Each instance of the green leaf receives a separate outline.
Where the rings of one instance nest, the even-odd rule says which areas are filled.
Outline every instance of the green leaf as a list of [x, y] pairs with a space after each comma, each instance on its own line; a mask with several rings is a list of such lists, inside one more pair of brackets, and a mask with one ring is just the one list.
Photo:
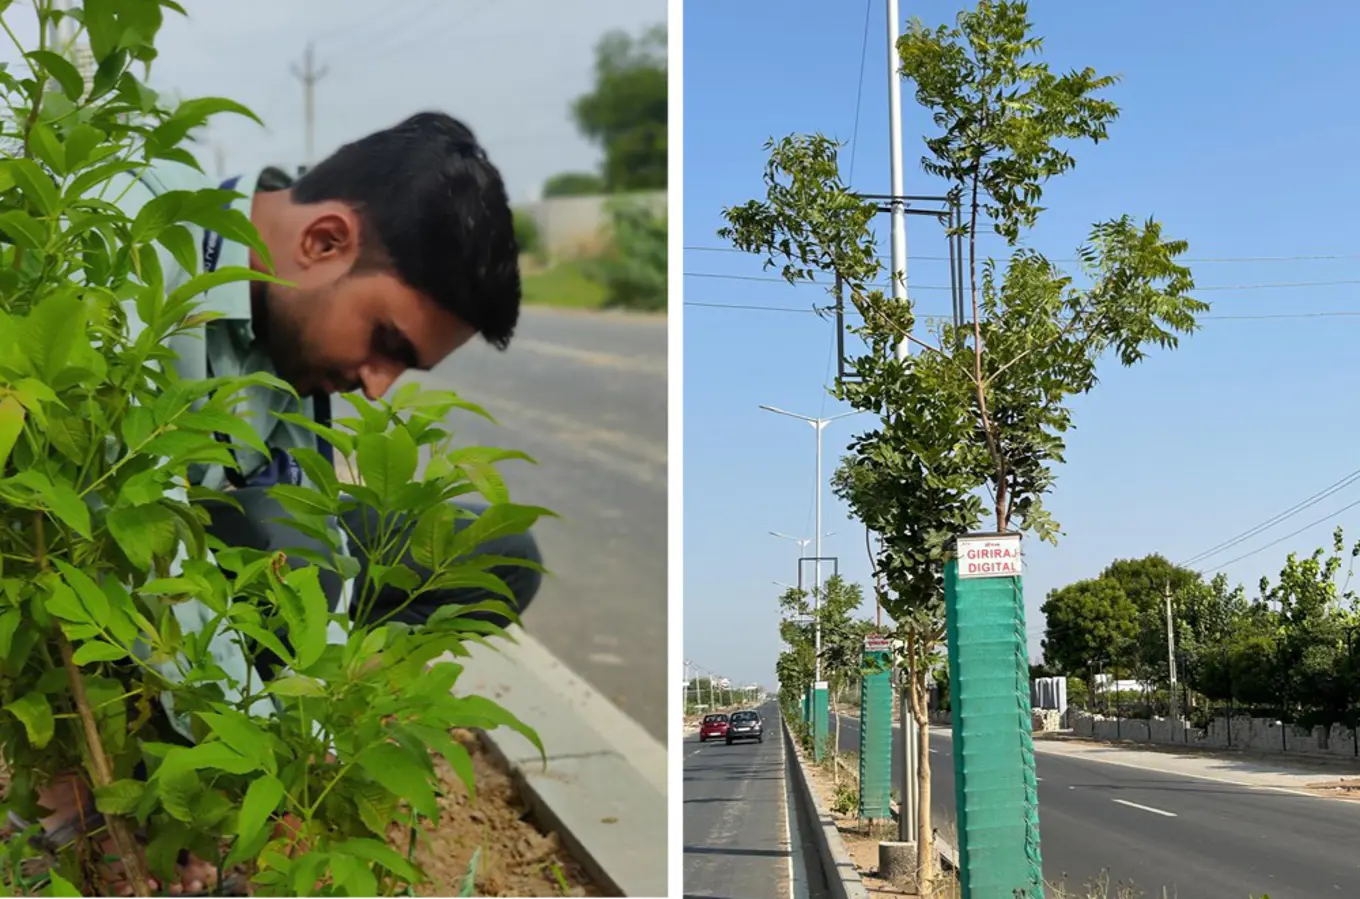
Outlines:
[[38, 206], [43, 215], [50, 216], [58, 209], [60, 202], [60, 195], [52, 179], [43, 169], [30, 159], [10, 159], [11, 173], [25, 197]]
[[[162, 775], [163, 765], [152, 780], [162, 805], [171, 816], [187, 824], [194, 823], [194, 802], [203, 789], [201, 781], [196, 771], [180, 768]], [[174, 751], [188, 752], [178, 747]], [[168, 754], [166, 764], [170, 757]]]
[[8, 657], [12, 649], [14, 636], [23, 619], [23, 615], [16, 609], [9, 608], [0, 613], [0, 659]]
[[210, 434], [222, 433], [257, 451], [264, 456], [269, 456], [270, 450], [264, 441], [248, 421], [235, 415], [220, 410], [200, 410], [181, 416], [176, 423], [179, 428], [198, 430]]
[[167, 306], [177, 305], [219, 286], [246, 281], [257, 281], [285, 285], [291, 283], [265, 273], [241, 266], [228, 266], [211, 272], [199, 273], [184, 284], [172, 291], [167, 298]]
[[24, 346], [39, 375], [45, 380], [51, 382], [56, 374], [68, 365], [72, 358], [77, 342], [85, 333], [87, 309], [74, 293], [64, 293], [48, 297], [34, 308], [24, 321], [23, 334]]
[[291, 514], [303, 517], [314, 516], [335, 516], [339, 509], [339, 502], [323, 493], [306, 487], [287, 485], [277, 485], [269, 489], [269, 495], [278, 501]]
[[108, 815], [129, 815], [133, 813], [142, 800], [146, 787], [145, 782], [128, 779], [115, 781], [107, 786], [95, 788], [96, 806], [101, 813]]
[[378, 884], [376, 876], [365, 861], [353, 856], [333, 853], [330, 859], [330, 873], [334, 885], [343, 891], [343, 895], [357, 897], [378, 896]]
[[475, 802], [475, 773], [471, 756], [466, 747], [455, 740], [445, 731], [434, 728], [420, 728], [421, 732], [427, 743], [443, 757], [468, 791], [469, 799]]
[[29, 147], [37, 158], [61, 177], [65, 177], [66, 169], [64, 148], [55, 131], [43, 121], [39, 120], [32, 125], [29, 137]]
[[53, 563], [61, 573], [66, 583], [73, 588], [92, 621], [105, 622], [111, 615], [108, 597], [89, 575], [60, 559], [54, 559]]
[[197, 273], [200, 261], [199, 251], [190, 231], [182, 225], [173, 224], [164, 228], [156, 237], [156, 241], [165, 247], [183, 270], [192, 275]]
[[104, 132], [88, 124], [82, 122], [75, 125], [68, 131], [66, 141], [66, 160], [69, 171], [74, 171], [82, 167], [88, 162], [95, 151], [107, 137]]
[[58, 873], [49, 870], [48, 877], [50, 882], [45, 892], [46, 897], [82, 897], [83, 895], [76, 887]]
[[354, 838], [335, 845], [333, 851], [337, 854], [352, 855], [381, 865], [408, 883], [417, 883], [424, 879], [422, 872], [388, 845], [373, 839]]
[[258, 232], [247, 216], [235, 209], [225, 209], [216, 206], [188, 210], [183, 217], [194, 224], [222, 235], [227, 240], [244, 245], [255, 251], [267, 271], [273, 269], [269, 248], [265, 245]]
[[36, 63], [59, 83], [65, 96], [72, 101], [77, 101], [84, 92], [84, 79], [75, 65], [63, 56], [48, 50], [34, 50], [24, 55]]
[[359, 473], [365, 485], [376, 492], [385, 505], [390, 503], [399, 491], [413, 480], [418, 462], [418, 450], [408, 431], [400, 428], [385, 434], [370, 434], [361, 436], [356, 440]]
[[237, 821], [236, 835], [241, 843], [248, 844], [254, 841], [284, 798], [285, 792], [283, 784], [271, 774], [263, 774], [254, 779], [246, 792]]
[[269, 734], [258, 726], [247, 716], [233, 710], [225, 709], [220, 713], [200, 712], [199, 717], [207, 723], [212, 733], [241, 755], [255, 762], [272, 773], [275, 767], [275, 759]]
[[110, 511], [106, 520], [110, 533], [129, 560], [141, 570], [149, 568], [153, 554], [168, 554], [178, 540], [177, 520], [172, 512], [160, 505], [151, 504], [137, 507], [119, 506]]
[[50, 592], [45, 601], [45, 606], [48, 613], [62, 620], [85, 624], [94, 624], [88, 612], [75, 593], [65, 582], [53, 579], [49, 584]]
[[41, 249], [46, 240], [45, 226], [26, 212], [15, 209], [0, 213], [0, 230], [13, 241], [15, 245], [30, 250]]
[[290, 676], [273, 681], [266, 687], [265, 692], [271, 694], [281, 696], [306, 697], [324, 696], [325, 692], [321, 684], [313, 678], [301, 676]]
[[64, 480], [59, 480], [52, 483], [50, 489], [45, 492], [45, 498], [52, 513], [65, 524], [87, 539], [92, 539], [93, 535], [90, 509], [73, 486]]
[[176, 747], [169, 752], [154, 776], [158, 779], [173, 778], [182, 772], [215, 769], [238, 775], [248, 774], [258, 770], [263, 766], [247, 758], [223, 742], [213, 741], [188, 748]]
[[369, 748], [357, 757], [356, 762], [368, 777], [394, 794], [405, 798], [418, 813], [433, 819], [439, 815], [431, 782], [432, 773], [406, 750], [393, 744], [384, 742]]
[[459, 512], [452, 504], [442, 503], [425, 511], [419, 518], [413, 531], [410, 547], [412, 558], [417, 564], [431, 570], [438, 570], [447, 558], [447, 549], [451, 542], [457, 520], [461, 517]]
[[501, 503], [490, 506], [465, 528], [453, 536], [449, 543], [448, 552], [454, 557], [461, 556], [486, 543], [505, 536], [526, 533], [540, 517], [555, 517], [555, 513], [545, 508], [507, 503]]
[[26, 418], [26, 409], [12, 396], [6, 396], [0, 399], [0, 473], [4, 470], [6, 463], [13, 448], [23, 430]]
[[73, 658], [76, 664], [82, 666], [95, 662], [102, 662], [122, 660], [128, 657], [127, 651], [121, 648], [99, 640], [83, 643], [75, 652]]
[[4, 710], [15, 716], [24, 726], [31, 744], [38, 749], [44, 748], [51, 740], [55, 731], [55, 721], [51, 707], [46, 697], [40, 693], [30, 693], [4, 706]]

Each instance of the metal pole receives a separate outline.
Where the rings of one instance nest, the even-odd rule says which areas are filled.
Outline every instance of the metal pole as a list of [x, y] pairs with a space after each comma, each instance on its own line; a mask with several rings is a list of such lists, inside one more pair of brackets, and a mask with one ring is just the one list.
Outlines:
[[818, 420], [812, 423], [816, 431], [816, 475], [815, 514], [816, 523], [815, 544], [814, 583], [813, 588], [814, 604], [815, 684], [822, 682], [821, 654], [822, 648], [820, 610], [821, 592], [822, 518], [822, 435], [827, 420]]
[[[887, 0], [887, 26], [888, 48], [890, 164], [891, 178], [892, 295], [895, 301], [907, 302], [906, 280], [907, 254], [904, 201], [900, 199], [904, 192], [903, 184], [900, 59], [898, 52], [899, 23], [898, 0]], [[910, 345], [905, 334], [896, 345], [896, 356], [899, 361], [908, 358]]]
[[1168, 581], [1165, 588], [1165, 606], [1169, 670], [1169, 716], [1175, 719], [1177, 715], [1177, 704], [1176, 700], [1177, 686], [1177, 671], [1176, 667], [1172, 607], [1170, 585]]

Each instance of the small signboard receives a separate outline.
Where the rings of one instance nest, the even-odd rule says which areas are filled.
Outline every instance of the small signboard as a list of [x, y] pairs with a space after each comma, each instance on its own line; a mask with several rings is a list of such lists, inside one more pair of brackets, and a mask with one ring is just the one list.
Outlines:
[[957, 541], [958, 577], [964, 579], [1015, 577], [1022, 575], [1021, 540], [1018, 534], [975, 536], [960, 537]]
[[864, 652], [887, 652], [891, 650], [891, 637], [883, 635], [866, 635], [864, 642]]

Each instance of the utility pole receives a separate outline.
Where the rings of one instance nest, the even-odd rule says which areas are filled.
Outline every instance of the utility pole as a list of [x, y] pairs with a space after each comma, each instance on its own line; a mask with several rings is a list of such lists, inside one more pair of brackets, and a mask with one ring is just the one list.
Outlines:
[[[887, 0], [887, 28], [890, 161], [892, 294], [896, 302], [907, 303], [906, 277], [907, 253], [905, 223], [904, 179], [903, 175], [900, 59], [898, 49], [900, 25], [898, 0]], [[917, 726], [910, 709], [909, 691], [915, 686], [908, 683], [908, 669], [901, 672], [900, 682], [902, 686], [899, 697], [902, 741], [902, 776], [898, 842], [912, 844], [916, 843], [918, 779]], [[896, 349], [896, 359], [904, 361], [909, 357], [910, 343], [904, 334], [899, 340]]]
[[315, 115], [314, 93], [316, 84], [328, 73], [328, 69], [324, 67], [319, 70], [315, 69], [314, 45], [309, 41], [304, 54], [303, 68], [292, 66], [292, 72], [301, 82], [303, 86], [305, 136], [304, 165], [310, 166], [313, 162]]
[[1170, 585], [1168, 581], [1165, 587], [1165, 606], [1169, 671], [1169, 692], [1168, 696], [1170, 717], [1177, 718], [1177, 673], [1175, 655], [1173, 616]]
[[[906, 278], [907, 256], [905, 217], [905, 201], [900, 199], [904, 193], [903, 181], [900, 60], [898, 51], [899, 23], [898, 0], [887, 0], [887, 15], [890, 140], [891, 204], [891, 235], [892, 295], [896, 302], [907, 302]], [[908, 358], [910, 346], [908, 337], [904, 335], [899, 339], [895, 355], [900, 362]]]

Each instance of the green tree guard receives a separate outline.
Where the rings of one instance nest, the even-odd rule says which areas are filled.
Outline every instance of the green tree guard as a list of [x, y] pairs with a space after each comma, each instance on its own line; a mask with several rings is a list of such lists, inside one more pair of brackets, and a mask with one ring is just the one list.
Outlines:
[[974, 534], [958, 539], [958, 557], [946, 562], [945, 579], [959, 843], [958, 851], [963, 899], [1043, 899], [1043, 885], [1039, 833], [1037, 787], [1031, 727], [1026, 630], [1019, 562], [1020, 535]]

